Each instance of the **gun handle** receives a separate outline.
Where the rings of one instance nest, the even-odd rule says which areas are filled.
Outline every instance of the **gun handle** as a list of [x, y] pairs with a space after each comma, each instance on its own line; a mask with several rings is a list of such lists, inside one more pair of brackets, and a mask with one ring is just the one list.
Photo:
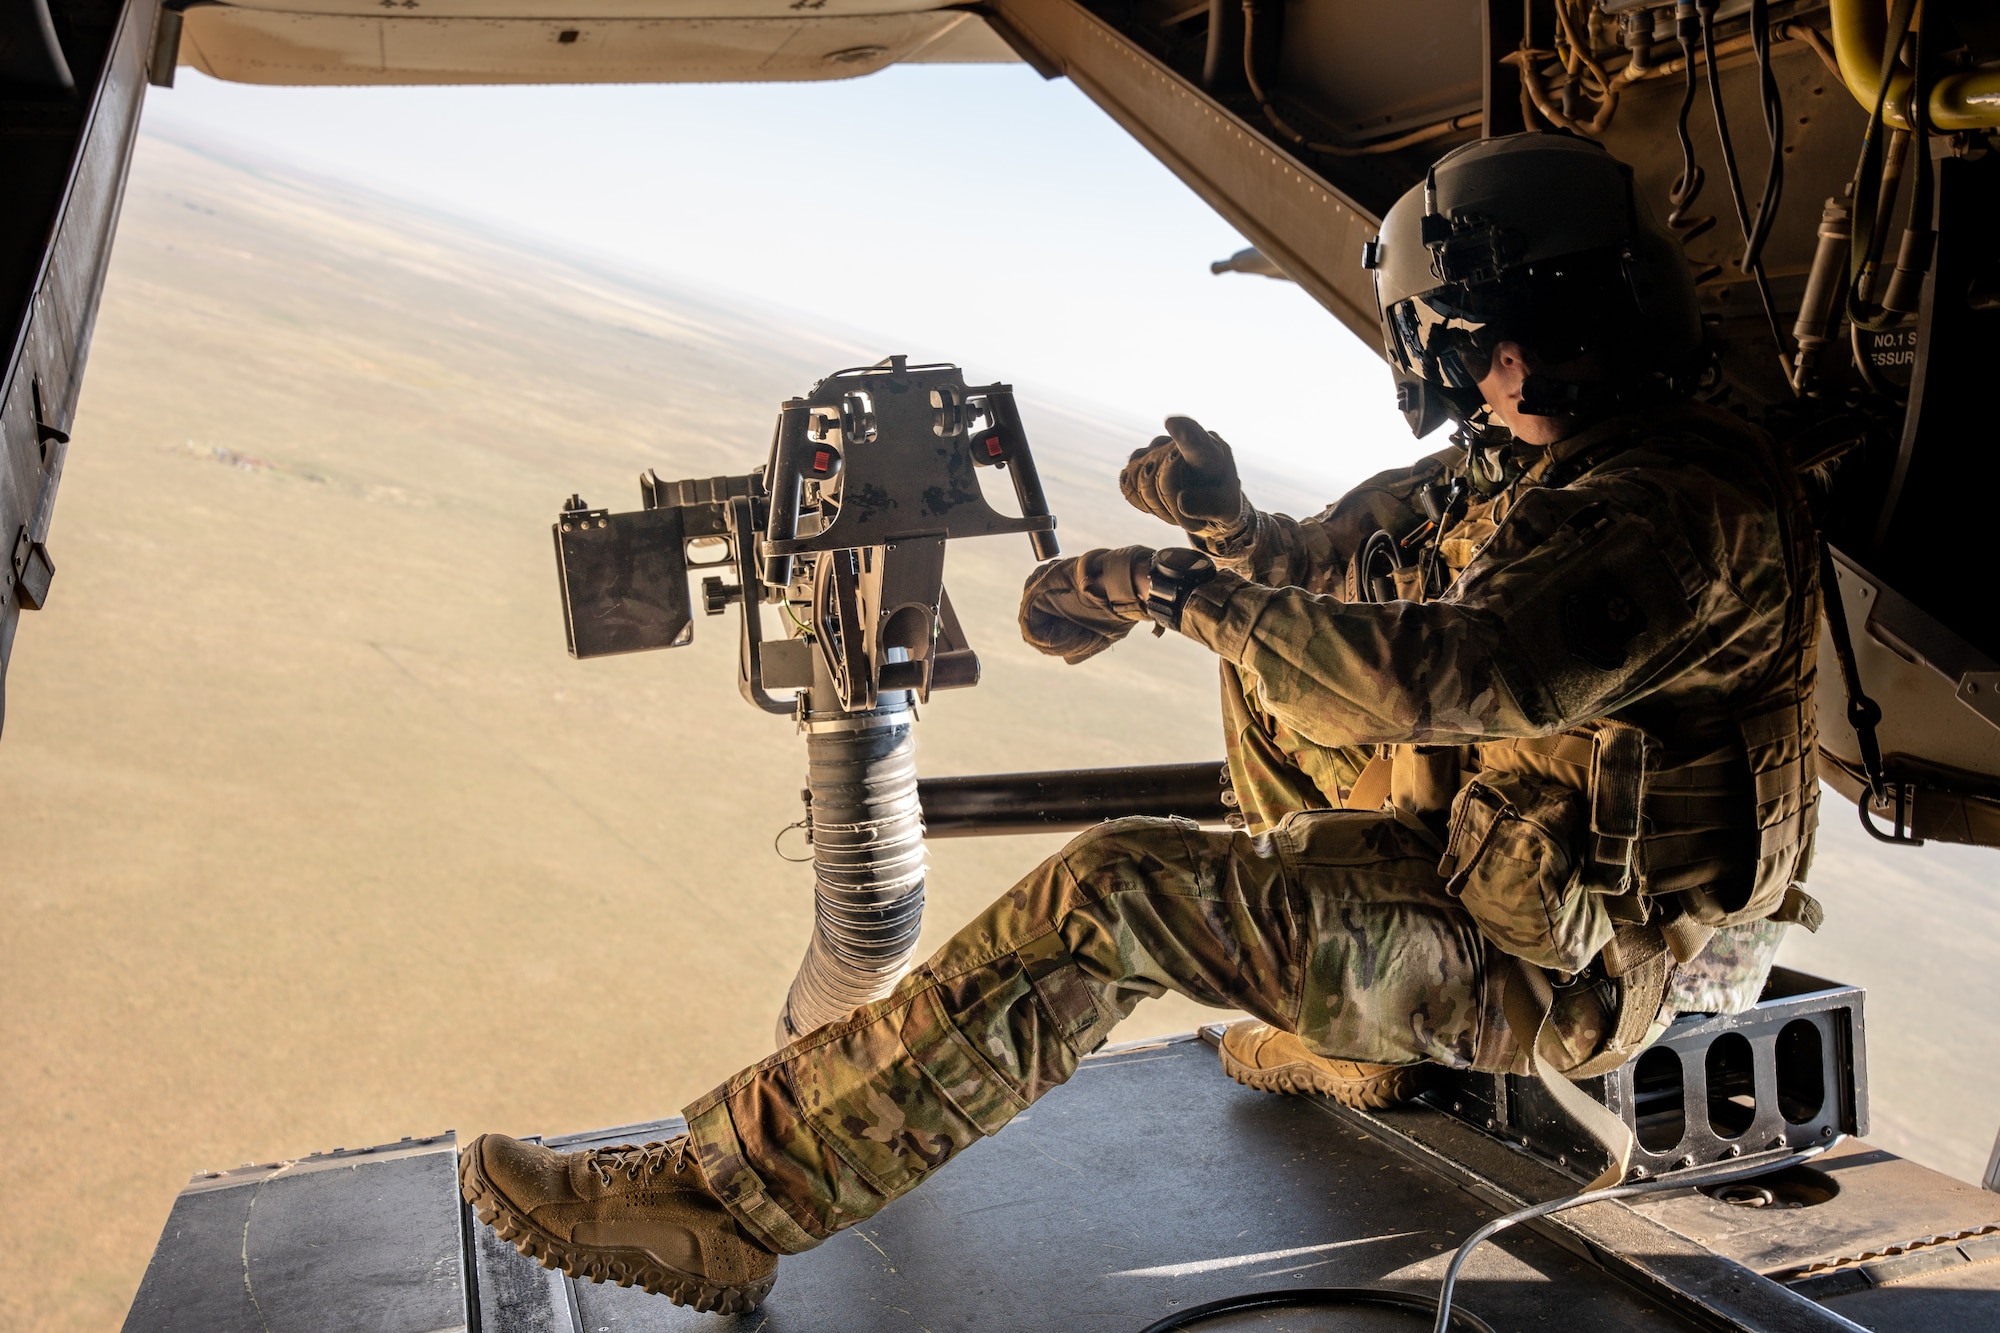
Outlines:
[[[800, 471], [800, 460], [808, 443], [809, 410], [805, 400], [793, 399], [785, 402], [781, 409], [769, 480], [770, 510], [765, 535], [766, 543], [796, 540], [803, 492], [803, 478]], [[773, 587], [786, 587], [792, 582], [795, 558], [786, 554], [765, 557], [762, 580]]]
[[739, 690], [745, 699], [767, 713], [786, 714], [798, 711], [796, 702], [774, 699], [762, 686], [761, 649], [762, 645], [761, 610], [763, 590], [757, 579], [757, 562], [752, 552], [755, 528], [753, 499], [747, 496], [730, 499], [727, 509], [727, 527], [732, 539], [739, 585], [742, 618], [739, 635]]
[[[1035, 518], [1050, 517], [1050, 512], [1011, 388], [995, 385], [986, 395], [996, 426], [1002, 434], [1008, 470], [1023, 517]], [[1037, 561], [1050, 560], [1061, 553], [1055, 531], [1045, 531], [1032, 531], [1028, 535]]]

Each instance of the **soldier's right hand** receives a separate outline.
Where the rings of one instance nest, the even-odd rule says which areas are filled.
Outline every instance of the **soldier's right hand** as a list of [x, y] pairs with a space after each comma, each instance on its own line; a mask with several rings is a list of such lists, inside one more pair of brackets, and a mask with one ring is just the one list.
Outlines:
[[1112, 550], [1094, 550], [1079, 556], [1060, 559], [1038, 566], [1027, 579], [1018, 617], [1024, 640], [1039, 651], [1075, 665], [1113, 645], [1146, 615], [1135, 584], [1134, 569], [1152, 558], [1151, 548], [1131, 547]]
[[1134, 453], [1119, 475], [1120, 489], [1133, 506], [1196, 536], [1219, 539], [1241, 527], [1243, 501], [1241, 484], [1229, 444], [1190, 418], [1177, 416], [1166, 418], [1167, 433]]

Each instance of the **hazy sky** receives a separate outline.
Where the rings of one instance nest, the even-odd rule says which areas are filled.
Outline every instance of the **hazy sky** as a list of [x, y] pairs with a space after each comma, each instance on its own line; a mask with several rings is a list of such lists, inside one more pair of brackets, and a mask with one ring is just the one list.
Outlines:
[[1333, 488], [1417, 455], [1380, 360], [1293, 284], [1207, 270], [1246, 242], [1072, 86], [1015, 66], [897, 66], [870, 78], [806, 84], [364, 89], [271, 88], [216, 82], [183, 67], [174, 90], [150, 90], [145, 126], [177, 138], [224, 139], [277, 153], [296, 166], [426, 204], [553, 245], [882, 336], [882, 350], [960, 362], [976, 379], [1001, 378], [1141, 424], [1173, 411], [1198, 415], [1258, 463], [1289, 468]]

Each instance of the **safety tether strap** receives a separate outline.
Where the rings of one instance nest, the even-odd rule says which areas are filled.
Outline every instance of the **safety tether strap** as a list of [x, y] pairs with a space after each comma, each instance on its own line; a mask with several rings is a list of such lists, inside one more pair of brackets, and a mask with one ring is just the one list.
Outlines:
[[1623, 1182], [1635, 1143], [1634, 1134], [1624, 1121], [1548, 1064], [1540, 1049], [1554, 1001], [1553, 988], [1542, 968], [1515, 958], [1516, 974], [1508, 982], [1502, 1002], [1509, 1026], [1528, 1056], [1530, 1068], [1553, 1099], [1586, 1134], [1606, 1150], [1613, 1162], [1585, 1188], [1593, 1191]]

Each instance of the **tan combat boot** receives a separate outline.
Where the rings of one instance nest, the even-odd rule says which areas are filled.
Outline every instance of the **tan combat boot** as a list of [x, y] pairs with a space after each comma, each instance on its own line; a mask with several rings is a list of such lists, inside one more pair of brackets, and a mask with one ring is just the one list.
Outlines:
[[1218, 1047], [1224, 1070], [1236, 1081], [1255, 1090], [1278, 1093], [1319, 1093], [1355, 1109], [1386, 1109], [1414, 1096], [1424, 1088], [1427, 1064], [1396, 1066], [1328, 1059], [1311, 1053], [1297, 1036], [1256, 1020], [1242, 1020], [1225, 1027]]
[[674, 1304], [725, 1314], [751, 1312], [773, 1286], [778, 1257], [745, 1232], [710, 1191], [697, 1163], [685, 1152], [686, 1136], [665, 1142], [562, 1153], [497, 1134], [476, 1138], [460, 1153], [460, 1191], [482, 1221], [541, 1265], [596, 1282], [611, 1281], [667, 1296]]

